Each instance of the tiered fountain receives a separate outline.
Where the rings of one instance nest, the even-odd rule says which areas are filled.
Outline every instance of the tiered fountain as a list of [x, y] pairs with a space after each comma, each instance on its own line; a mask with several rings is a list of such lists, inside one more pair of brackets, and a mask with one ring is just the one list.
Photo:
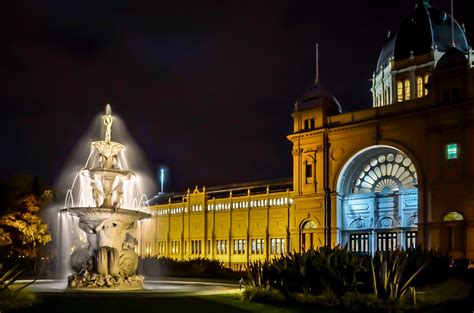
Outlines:
[[[107, 105], [103, 120], [105, 128], [105, 136], [104, 140], [92, 142], [90, 154], [84, 167], [79, 170], [67, 195], [65, 206], [60, 212], [73, 215], [80, 228], [85, 232], [87, 239], [87, 246], [76, 246], [70, 257], [71, 267], [76, 272], [68, 277], [68, 288], [97, 288], [138, 289], [143, 288], [143, 277], [136, 275], [138, 264], [138, 255], [135, 253], [132, 234], [136, 221], [149, 217], [145, 205], [145, 196], [141, 195], [136, 176], [133, 172], [129, 170], [125, 158], [124, 145], [111, 140], [111, 133], [113, 120], [110, 105]], [[73, 199], [78, 198], [77, 204]]]

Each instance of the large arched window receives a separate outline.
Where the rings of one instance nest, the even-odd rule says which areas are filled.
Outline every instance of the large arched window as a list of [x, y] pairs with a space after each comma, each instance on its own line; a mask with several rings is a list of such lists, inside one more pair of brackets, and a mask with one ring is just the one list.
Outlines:
[[397, 84], [397, 102], [399, 102], [403, 101], [403, 83], [400, 81], [398, 81]]
[[423, 78], [420, 76], [418, 76], [416, 82], [416, 90], [417, 98], [421, 98], [423, 96], [424, 90]]
[[417, 176], [414, 164], [412, 162], [409, 158], [399, 153], [383, 153], [371, 159], [363, 167], [356, 178], [352, 189], [352, 193], [369, 193], [373, 192], [381, 194], [399, 191], [401, 189], [410, 189], [415, 187]]
[[407, 78], [404, 82], [404, 100], [409, 100], [411, 97], [410, 82]]
[[416, 169], [412, 160], [400, 150], [386, 146], [375, 146], [363, 150], [358, 153], [345, 164], [339, 177], [337, 191], [342, 196], [338, 201], [338, 223], [341, 231], [340, 236], [342, 244], [348, 244], [351, 250], [361, 253], [372, 253], [376, 251], [391, 250], [399, 248], [408, 248], [416, 245], [416, 238], [418, 223], [418, 179]]

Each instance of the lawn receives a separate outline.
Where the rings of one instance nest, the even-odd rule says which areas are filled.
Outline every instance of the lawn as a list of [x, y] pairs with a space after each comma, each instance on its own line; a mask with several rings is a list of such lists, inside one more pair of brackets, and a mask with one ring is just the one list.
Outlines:
[[[170, 313], [187, 312], [204, 312], [208, 313], [217, 312], [222, 313], [245, 312], [274, 313], [287, 312], [291, 313], [306, 312], [315, 312], [314, 308], [288, 307], [281, 307], [265, 304], [245, 302], [240, 299], [240, 294], [229, 294], [206, 296], [182, 296], [143, 294], [94, 294], [88, 293], [66, 294], [55, 294], [43, 295], [39, 297], [39, 302], [27, 310], [23, 310], [19, 312], [59, 312], [78, 313], [111, 312], [115, 313], [124, 312], [148, 312]], [[321, 313], [332, 313], [332, 311], [320, 310]]]
[[[117, 313], [124, 312], [131, 313], [148, 312], [170, 313], [187, 312], [203, 312], [210, 313], [217, 312], [222, 313], [245, 312], [274, 313], [335, 313], [336, 311], [320, 308], [296, 306], [281, 306], [242, 301], [239, 293], [202, 296], [181, 296], [161, 294], [123, 293], [95, 293], [52, 293], [39, 296], [38, 301], [33, 307], [18, 312], [24, 313], [55, 312], [79, 313], [110, 312]], [[418, 312], [440, 313], [449, 312], [472, 312], [471, 306], [465, 301], [453, 302], [423, 310], [415, 311]]]

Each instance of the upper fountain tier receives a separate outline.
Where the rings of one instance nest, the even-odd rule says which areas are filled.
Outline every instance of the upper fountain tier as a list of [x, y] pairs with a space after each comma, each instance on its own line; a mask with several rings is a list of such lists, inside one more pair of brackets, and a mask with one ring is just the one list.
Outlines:
[[146, 200], [145, 196], [141, 194], [138, 184], [138, 178], [133, 172], [128, 169], [125, 154], [125, 146], [120, 143], [111, 140], [113, 118], [110, 105], [106, 105], [105, 113], [102, 117], [105, 129], [105, 133], [104, 140], [94, 141], [91, 144], [91, 151], [84, 167], [79, 170], [74, 180], [73, 185], [66, 199], [65, 207], [70, 209], [74, 207], [97, 208], [106, 208], [139, 210], [145, 206], [144, 200]]
[[[105, 115], [103, 115], [103, 120], [105, 127], [105, 137], [103, 141], [95, 141], [91, 144], [100, 154], [102, 156], [108, 159], [115, 157], [118, 154], [125, 149], [123, 145], [119, 143], [111, 141], [111, 131], [113, 120], [111, 113], [111, 106], [107, 103], [106, 108]], [[104, 164], [105, 167], [112, 167], [114, 164]]]

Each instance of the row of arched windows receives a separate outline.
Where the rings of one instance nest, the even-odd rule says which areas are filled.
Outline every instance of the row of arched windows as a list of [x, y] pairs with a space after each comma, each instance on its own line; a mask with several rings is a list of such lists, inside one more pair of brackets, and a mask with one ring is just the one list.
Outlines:
[[[405, 100], [409, 100], [412, 98], [411, 91], [411, 82], [408, 78], [403, 81], [397, 81], [397, 103]], [[426, 86], [429, 78], [429, 74], [425, 74], [424, 76], [417, 76], [416, 79], [415, 92], [416, 98], [420, 98], [428, 94], [428, 90]]]

